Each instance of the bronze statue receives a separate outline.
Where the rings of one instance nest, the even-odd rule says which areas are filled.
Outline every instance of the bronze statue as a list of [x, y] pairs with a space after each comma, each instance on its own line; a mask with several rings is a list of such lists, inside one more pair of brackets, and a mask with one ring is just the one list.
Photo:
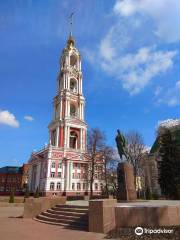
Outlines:
[[117, 133], [118, 133], [115, 139], [116, 141], [117, 146], [119, 155], [121, 160], [123, 160], [123, 154], [125, 157], [127, 161], [126, 145], [126, 140], [124, 136], [120, 131], [118, 128]]

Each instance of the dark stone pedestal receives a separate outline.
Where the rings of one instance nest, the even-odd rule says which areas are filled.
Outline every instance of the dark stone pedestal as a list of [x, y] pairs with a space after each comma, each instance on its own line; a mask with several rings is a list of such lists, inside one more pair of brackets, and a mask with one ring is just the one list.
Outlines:
[[118, 164], [117, 172], [118, 182], [118, 188], [117, 199], [120, 200], [125, 200], [129, 201], [130, 200], [135, 200], [137, 199], [136, 188], [135, 190], [134, 179], [134, 174], [133, 167], [130, 163], [124, 162]]

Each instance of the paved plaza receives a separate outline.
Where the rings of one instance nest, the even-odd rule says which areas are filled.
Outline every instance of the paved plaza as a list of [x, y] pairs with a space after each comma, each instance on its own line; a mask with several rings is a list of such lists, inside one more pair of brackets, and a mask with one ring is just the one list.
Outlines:
[[23, 207], [0, 207], [0, 240], [38, 240], [40, 239], [47, 240], [97, 240], [104, 239], [105, 234], [90, 233], [90, 232], [75, 230], [70, 230], [59, 226], [44, 224], [45, 223], [40, 223], [31, 219], [27, 219], [19, 218], [23, 213]]
[[47, 240], [97, 240], [104, 239], [104, 234], [91, 233], [89, 232], [73, 230], [65, 229], [63, 227], [41, 223], [38, 222], [31, 219], [13, 218], [0, 218], [0, 239], [3, 240], [38, 240], [40, 239]]
[[[52, 239], [51, 240], [95, 240], [107, 239], [109, 236], [102, 234], [83, 231], [77, 230], [67, 229], [63, 227], [59, 226], [41, 223], [36, 221], [32, 219], [23, 219], [22, 217], [24, 208], [21, 206], [10, 206], [8, 207], [0, 207], [0, 240], [37, 240], [41, 239], [46, 240]], [[179, 205], [180, 201], [168, 201], [164, 200], [162, 201], [156, 200], [154, 201], [144, 201], [117, 203], [118, 207], [122, 206], [124, 207], [149, 206], [153, 207], [158, 206], [164, 206], [168, 205], [170, 206]], [[132, 236], [131, 234], [127, 236], [123, 236], [119, 239], [125, 240], [134, 239], [135, 236], [133, 230], [127, 228], [126, 231], [132, 232]], [[83, 205], [87, 206], [89, 201], [72, 201], [67, 204], [74, 205]], [[142, 239], [157, 239], [156, 236], [147, 236]], [[111, 239], [118, 239], [119, 235], [116, 236], [116, 231], [111, 237]], [[167, 238], [170, 239], [178, 239], [173, 234], [172, 238]], [[167, 239], [162, 235], [160, 239]]]
[[176, 200], [149, 200], [147, 201], [141, 201], [127, 202], [123, 202], [117, 203], [117, 206], [120, 207], [155, 207], [172, 206], [178, 206], [180, 205], [180, 201]]
[[0, 219], [3, 218], [14, 218], [21, 217], [23, 215], [24, 207], [16, 207], [12, 206], [14, 207], [0, 207]]

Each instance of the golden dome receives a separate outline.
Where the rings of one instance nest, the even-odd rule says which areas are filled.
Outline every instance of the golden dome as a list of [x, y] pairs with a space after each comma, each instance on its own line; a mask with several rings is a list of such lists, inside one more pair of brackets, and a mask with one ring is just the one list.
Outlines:
[[72, 35], [70, 35], [67, 41], [67, 46], [68, 48], [72, 46], [74, 46], [75, 42], [74, 37], [73, 39]]

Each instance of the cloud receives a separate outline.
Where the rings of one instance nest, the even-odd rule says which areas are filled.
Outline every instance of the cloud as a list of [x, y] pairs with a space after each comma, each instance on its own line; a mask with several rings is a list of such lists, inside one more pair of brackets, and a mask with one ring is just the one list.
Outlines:
[[165, 91], [163, 91], [163, 95], [157, 99], [158, 104], [165, 104], [171, 107], [178, 106], [180, 106], [180, 81], [177, 81], [174, 86]]
[[148, 17], [151, 18], [154, 24], [154, 33], [160, 38], [168, 42], [176, 42], [180, 40], [180, 28], [176, 27], [180, 25], [180, 1], [174, 0], [127, 0], [121, 1], [123, 0], [117, 0], [114, 6], [114, 12], [122, 17], [132, 17], [136, 18], [137, 15], [141, 15], [142, 18]]
[[[172, 58], [176, 55], [176, 51], [165, 51], [157, 50], [156, 47], [142, 47], [135, 53], [129, 53], [122, 56], [116, 56], [112, 57], [111, 53], [107, 58], [102, 55], [102, 68], [106, 71], [113, 75], [121, 81], [124, 89], [125, 89], [132, 95], [138, 94], [142, 90], [146, 87], [153, 78], [162, 73], [164, 73], [173, 66]], [[100, 48], [100, 54], [102, 50], [102, 44]], [[109, 40], [108, 49], [111, 43]], [[103, 50], [106, 52], [106, 49]]]
[[[176, 41], [180, 40], [180, 28], [177, 30], [178, 22], [180, 25], [180, 16], [176, 9], [180, 9], [180, 4], [173, 0], [125, 0], [123, 1], [117, 0], [114, 5], [111, 16], [113, 20], [106, 33], [99, 43], [98, 48], [93, 49], [86, 51], [85, 57], [91, 64], [98, 63], [94, 66], [100, 66], [102, 70], [109, 74], [110, 76], [119, 81], [123, 88], [128, 91], [130, 95], [134, 95], [138, 94], [155, 80], [161, 80], [163, 74], [168, 73], [174, 66], [175, 57], [178, 53], [176, 49], [171, 50], [171, 46], [168, 42]], [[156, 89], [155, 95], [160, 95], [160, 89]], [[178, 21], [173, 25], [172, 19], [176, 19]], [[159, 37], [166, 43], [160, 41]], [[169, 19], [172, 14], [173, 18]], [[167, 35], [165, 35], [165, 31], [167, 31]]]
[[12, 127], [17, 128], [19, 127], [19, 123], [16, 119], [14, 115], [7, 110], [0, 110], [0, 124], [5, 125], [11, 126]]
[[31, 116], [29, 115], [25, 115], [27, 116], [24, 116], [24, 119], [31, 122], [32, 121], [35, 119]]
[[99, 44], [98, 49], [86, 51], [85, 57], [93, 64], [97, 62], [105, 72], [119, 81], [124, 89], [128, 91], [130, 95], [134, 95], [138, 94], [156, 78], [165, 73], [174, 66], [174, 58], [178, 53], [176, 50], [162, 49], [159, 40], [157, 40], [157, 36], [161, 28], [158, 24], [151, 24], [148, 19], [155, 19], [156, 15], [158, 20], [167, 10], [164, 2], [168, 3], [170, 0], [161, 0], [157, 1], [153, 0], [129, 0], [119, 1], [117, 0], [114, 6], [112, 14], [114, 20], [111, 25], [106, 34], [101, 40]]
[[155, 97], [156, 96], [159, 96], [162, 92], [163, 88], [161, 86], [157, 86], [154, 92]]
[[81, 49], [81, 50], [83, 57], [85, 57], [89, 63], [90, 62], [92, 65], [94, 63], [95, 59], [95, 54], [92, 50], [91, 52], [88, 48], [85, 48]]

